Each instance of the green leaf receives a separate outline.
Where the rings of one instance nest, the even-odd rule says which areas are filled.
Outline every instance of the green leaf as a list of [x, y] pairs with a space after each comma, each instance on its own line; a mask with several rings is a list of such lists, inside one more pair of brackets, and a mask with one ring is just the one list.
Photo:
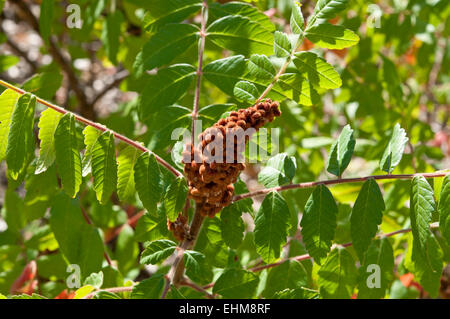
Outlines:
[[297, 166], [295, 157], [289, 156], [285, 153], [281, 153], [272, 157], [267, 161], [266, 166], [262, 169], [258, 175], [258, 182], [269, 188], [283, 185], [291, 182], [295, 174]]
[[158, 211], [150, 214], [146, 212], [139, 220], [136, 228], [135, 237], [137, 241], [141, 242], [146, 241], [151, 241], [169, 237], [169, 232], [167, 228], [167, 219], [163, 210], [164, 209], [158, 209]]
[[0, 72], [2, 73], [6, 71], [11, 67], [17, 64], [20, 60], [18, 57], [11, 55], [0, 55]]
[[301, 3], [297, 1], [295, 1], [292, 6], [292, 11], [290, 19], [290, 25], [292, 33], [296, 34], [303, 35], [304, 31], [304, 25], [305, 27], [304, 18], [301, 9]]
[[308, 25], [307, 29], [311, 28], [317, 24], [323, 23], [325, 19], [326, 20], [332, 19], [336, 14], [344, 9], [347, 5], [348, 0], [318, 0], [314, 10], [313, 14], [308, 21]]
[[6, 160], [11, 177], [16, 180], [25, 167], [27, 156], [34, 144], [34, 134], [33, 130], [34, 120], [34, 112], [36, 104], [36, 97], [28, 93], [23, 95], [18, 99], [17, 104], [13, 111], [11, 121], [6, 151]]
[[234, 96], [238, 99], [246, 102], [253, 103], [258, 98], [259, 94], [259, 93], [255, 85], [250, 82], [246, 81], [240, 81], [235, 85], [234, 90]]
[[346, 299], [351, 298], [354, 287], [357, 282], [357, 270], [353, 259], [349, 252], [344, 247], [337, 247], [330, 253], [324, 264], [320, 268], [319, 273], [318, 284], [320, 288], [320, 295], [325, 299]]
[[339, 87], [342, 85], [342, 81], [339, 75], [334, 68], [323, 59], [312, 52], [300, 52], [295, 54], [295, 59], [294, 57], [293, 62], [298, 69], [302, 73], [306, 73], [307, 79], [312, 83], [322, 88], [327, 89], [334, 89]]
[[259, 24], [260, 28], [265, 29], [271, 32], [275, 31], [275, 27], [268, 16], [259, 10], [255, 7], [248, 3], [233, 2], [229, 2], [224, 4], [214, 3], [209, 4], [209, 9], [208, 11], [210, 19], [215, 19], [227, 16], [236, 16], [238, 15], [247, 18], [253, 22]]
[[37, 163], [36, 167], [35, 174], [39, 174], [46, 171], [54, 162], [56, 157], [55, 152], [55, 146], [54, 135], [58, 124], [62, 116], [62, 114], [52, 109], [48, 108], [48, 109], [42, 112], [40, 118], [38, 126], [39, 128], [40, 150], [40, 156]]
[[272, 80], [276, 73], [275, 69], [272, 64], [268, 57], [264, 55], [254, 54], [250, 57], [250, 58], [248, 62], [248, 68], [249, 72], [252, 76], [257, 77], [268, 80]]
[[327, 171], [335, 175], [340, 177], [344, 171], [347, 167], [350, 161], [353, 154], [354, 149], [356, 142], [353, 136], [353, 129], [351, 129], [350, 125], [346, 125], [343, 129], [338, 139], [332, 146], [330, 150], [330, 155], [328, 161], [327, 167]]
[[440, 194], [439, 207], [439, 215], [440, 217], [439, 222], [440, 230], [443, 236], [446, 240], [450, 246], [450, 174], [447, 174], [444, 179], [442, 185]]
[[275, 31], [274, 36], [274, 52], [277, 57], [287, 57], [291, 55], [292, 49], [291, 43], [289, 39], [287, 34], [279, 31]]
[[360, 191], [352, 210], [351, 219], [351, 234], [353, 245], [357, 253], [360, 260], [364, 262], [364, 254], [370, 245], [378, 230], [378, 225], [380, 225], [382, 221], [382, 212], [385, 208], [383, 197], [376, 181], [371, 178], [364, 183]]
[[372, 241], [365, 255], [364, 263], [360, 269], [359, 268], [360, 273], [358, 287], [358, 299], [377, 299], [384, 298], [389, 284], [392, 281], [394, 272], [394, 254], [393, 249], [387, 237]]
[[84, 177], [88, 175], [91, 171], [92, 154], [92, 150], [98, 137], [100, 136], [102, 132], [95, 128], [91, 126], [86, 126], [86, 127], [83, 131], [84, 139], [84, 143], [86, 148], [84, 154], [82, 162], [82, 176]]
[[94, 180], [94, 189], [96, 193], [98, 201], [102, 204], [107, 203], [117, 185], [117, 165], [115, 151], [114, 137], [112, 133], [107, 131], [98, 137], [92, 150], [92, 173]]
[[406, 144], [408, 141], [405, 130], [397, 123], [394, 127], [392, 135], [390, 140], [383, 154], [382, 158], [380, 162], [380, 169], [389, 173], [390, 174], [399, 163], [403, 155]]
[[331, 193], [325, 185], [318, 185], [309, 198], [305, 206], [305, 210], [300, 224], [302, 236], [307, 250], [316, 263], [321, 264], [328, 253], [330, 249], [337, 225], [337, 220], [338, 208]]
[[359, 41], [359, 37], [352, 31], [341, 26], [327, 23], [324, 23], [311, 28], [307, 31], [306, 35], [309, 40], [314, 43], [318, 46], [323, 48], [334, 49], [342, 49], [356, 45]]
[[146, 121], [156, 112], [160, 111], [162, 107], [174, 104], [178, 100], [185, 95], [187, 90], [195, 76], [196, 70], [193, 66], [186, 64], [178, 64], [162, 69], [160, 69], [156, 75], [152, 76], [148, 82], [146, 87], [140, 96], [138, 104], [138, 110], [141, 121]]
[[169, 240], [161, 239], [163, 240], [158, 240], [151, 242], [147, 245], [142, 253], [140, 260], [140, 264], [156, 264], [164, 260], [170, 256], [174, 252], [177, 245], [175, 242]]
[[128, 146], [121, 150], [117, 159], [118, 165], [118, 176], [117, 193], [120, 201], [126, 201], [130, 200], [134, 198], [135, 192], [134, 167], [140, 152], [136, 147]]
[[119, 10], [115, 10], [115, 11], [107, 15], [104, 24], [102, 31], [102, 42], [104, 43], [105, 47], [106, 54], [108, 58], [113, 64], [117, 64], [117, 54], [119, 49], [120, 41], [121, 29], [121, 25], [124, 20], [123, 13]]
[[196, 251], [190, 250], [186, 250], [184, 254], [184, 259], [186, 270], [187, 271], [194, 274], [201, 275], [201, 271], [200, 264], [205, 258], [205, 256], [201, 253]]
[[212, 40], [214, 43], [223, 48], [234, 51], [241, 54], [247, 55], [255, 53], [264, 54], [271, 54], [274, 38], [272, 33], [266, 29], [261, 28], [259, 24], [243, 16], [235, 15], [229, 15], [221, 18], [213, 22], [207, 29], [208, 38]]
[[83, 284], [84, 285], [89, 285], [95, 287], [96, 289], [100, 289], [103, 284], [104, 276], [103, 272], [101, 271], [97, 273], [95, 273], [95, 272], [89, 275], [85, 280]]
[[233, 95], [233, 90], [235, 85], [241, 78], [245, 70], [246, 66], [244, 56], [240, 55], [237, 55], [214, 61], [205, 66], [203, 70], [205, 77], [223, 91], [229, 95]]
[[272, 298], [277, 291], [281, 291], [287, 288], [291, 288], [294, 289], [308, 286], [308, 273], [304, 266], [297, 261], [293, 260], [287, 260], [280, 265], [271, 269], [268, 275], [265, 289], [262, 295], [268, 298]]
[[164, 205], [168, 219], [172, 222], [176, 220], [179, 214], [182, 210], [186, 202], [187, 192], [187, 187], [186, 180], [182, 177], [178, 177], [170, 184], [165, 193], [164, 200]]
[[48, 44], [52, 26], [54, 11], [54, 0], [43, 0], [41, 4], [40, 10], [39, 25], [39, 29], [42, 39]]
[[[278, 82], [280, 86], [284, 90], [283, 92], [287, 97], [303, 105], [308, 106], [318, 103], [320, 100], [320, 96], [314, 88], [310, 81], [303, 77], [297, 73], [283, 73], [279, 78]], [[291, 91], [291, 94], [286, 94], [286, 91]]]
[[145, 152], [139, 156], [136, 163], [134, 168], [135, 172], [134, 176], [136, 185], [136, 189], [141, 200], [144, 206], [147, 211], [152, 212], [156, 210], [157, 204], [161, 198], [163, 189], [160, 182], [162, 177], [161, 174], [160, 169], [153, 154], [148, 153], [150, 152]]
[[280, 257], [281, 249], [284, 246], [288, 232], [290, 215], [288, 206], [282, 197], [276, 192], [270, 192], [263, 201], [255, 219], [254, 240], [258, 254], [260, 255], [264, 262], [271, 263], [275, 261]]
[[64, 191], [71, 197], [74, 198], [78, 192], [82, 181], [81, 166], [81, 158], [78, 149], [76, 133], [75, 120], [74, 116], [72, 114], [68, 113], [61, 118], [55, 131], [54, 139], [55, 143], [55, 148], [56, 162]]
[[134, 65], [135, 72], [138, 76], [146, 70], [148, 70], [168, 64], [177, 56], [185, 52], [193, 45], [194, 45], [199, 37], [199, 31], [196, 26], [188, 24], [168, 24], [151, 37], [139, 54]]
[[83, 217], [78, 200], [70, 198], [61, 192], [54, 200], [50, 213], [50, 226], [58, 243], [60, 249], [67, 261], [71, 264], [76, 264], [80, 266], [81, 273], [84, 278], [94, 272], [100, 272], [102, 265], [104, 250], [103, 242], [97, 229], [91, 225], [87, 224]]
[[241, 299], [250, 298], [254, 296], [259, 280], [258, 276], [252, 272], [240, 269], [226, 269], [222, 274], [217, 280], [213, 288], [213, 292], [221, 295], [225, 298]]
[[138, 3], [138, 5], [143, 6], [148, 10], [144, 18], [144, 29], [152, 34], [168, 23], [180, 22], [199, 10], [202, 4], [201, 0], [154, 0], [150, 1], [143, 1]]
[[299, 288], [295, 289], [285, 289], [274, 294], [272, 298], [273, 299], [318, 299], [319, 295], [318, 291], [313, 290], [305, 288]]
[[236, 204], [233, 204], [226, 207], [222, 210], [220, 215], [221, 223], [221, 232], [223, 240], [230, 248], [235, 249], [239, 247], [243, 240], [245, 227], [242, 218], [242, 212]]
[[52, 99], [55, 95], [57, 91], [60, 87], [63, 79], [63, 74], [59, 70], [51, 68], [53, 69], [34, 75], [29, 79], [22, 85], [22, 89], [27, 92], [31, 93], [43, 99]]
[[426, 180], [423, 176], [417, 176], [412, 179], [411, 186], [410, 213], [411, 224], [413, 239], [412, 260], [414, 263], [414, 273], [420, 284], [434, 297], [438, 294], [440, 283], [440, 278], [443, 266], [443, 254], [436, 239], [430, 229], [430, 224], [436, 208], [433, 194], [433, 190]]
[[20, 96], [17, 92], [13, 91], [14, 90], [6, 89], [0, 96], [0, 163], [6, 156], [6, 150], [7, 146], [8, 136], [10, 130], [12, 115], [17, 104], [18, 100]]
[[131, 299], [159, 299], [163, 291], [164, 286], [165, 282], [164, 276], [161, 274], [154, 274], [148, 279], [142, 281], [133, 287], [131, 294]]

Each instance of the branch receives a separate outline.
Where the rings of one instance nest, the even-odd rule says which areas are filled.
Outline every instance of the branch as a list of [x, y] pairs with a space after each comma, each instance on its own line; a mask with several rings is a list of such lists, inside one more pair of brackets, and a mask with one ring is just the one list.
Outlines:
[[[254, 267], [250, 269], [249, 270], [253, 272], [257, 272], [266, 269], [272, 268], [277, 266], [283, 263], [288, 260], [292, 260], [299, 261], [307, 260], [312, 258], [309, 254], [306, 254], [302, 255], [285, 259], [278, 262], [261, 266]], [[378, 234], [376, 237], [378, 238], [389, 237], [404, 233], [407, 233], [411, 231], [411, 228], [407, 228], [384, 234]], [[350, 243], [338, 244], [333, 245], [335, 248], [336, 246], [347, 247], [351, 246], [354, 244], [352, 242], [348, 242]], [[439, 227], [439, 223], [435, 221], [435, 223], [430, 224], [430, 229], [434, 229]]]
[[116, 73], [115, 76], [114, 80], [96, 95], [92, 100], [91, 105], [95, 105], [106, 93], [119, 84], [126, 78], [130, 75], [129, 74], [128, 70], [123, 70]]
[[192, 145], [194, 145], [194, 140], [196, 135], [195, 132], [195, 122], [198, 116], [199, 104], [200, 95], [201, 83], [203, 72], [202, 67], [203, 69], [203, 58], [205, 46], [206, 34], [207, 13], [208, 7], [207, 2], [208, 1], [204, 0], [202, 6], [201, 18], [200, 43], [199, 41], [198, 57], [197, 78], [192, 115]]
[[256, 196], [260, 195], [264, 195], [272, 191], [282, 191], [294, 189], [305, 188], [311, 188], [320, 185], [330, 185], [346, 183], [352, 183], [365, 181], [372, 178], [376, 180], [393, 179], [409, 179], [413, 178], [417, 176], [422, 176], [426, 178], [442, 177], [449, 173], [444, 171], [437, 171], [439, 172], [429, 173], [403, 174], [397, 175], [375, 175], [357, 178], [341, 178], [333, 180], [329, 180], [313, 182], [309, 182], [268, 188], [244, 194], [237, 195], [233, 197], [233, 202], [247, 198]]
[[[143, 152], [149, 152], [154, 155], [156, 160], [163, 166], [176, 176], [182, 176], [182, 174], [163, 159], [154, 153], [138, 142], [130, 139], [129, 138], [114, 131], [101, 124], [91, 121], [79, 115], [69, 111], [61, 107], [44, 100], [36, 96], [36, 101], [62, 114], [66, 114], [68, 113], [72, 114], [77, 121], [86, 125], [91, 126], [103, 132], [108, 131], [112, 134], [118, 139], [133, 147], [142, 151]], [[15, 91], [20, 94], [26, 94], [27, 92], [8, 83], [4, 81], [0, 80], [0, 85]]]
[[[49, 36], [48, 47], [49, 52], [57, 63], [58, 63], [68, 78], [71, 88], [74, 92], [77, 98], [82, 114], [91, 118], [95, 118], [95, 114], [91, 105], [89, 104], [88, 99], [83, 88], [80, 83], [74, 71], [71, 66], [71, 62], [66, 59], [52, 36]], [[39, 22], [32, 12], [28, 4], [27, 4], [21, 0], [11, 0], [12, 3], [16, 4], [34, 30], [40, 35], [39, 28]]]
[[189, 287], [195, 290], [204, 294], [209, 299], [215, 299], [214, 296], [207, 291], [206, 290], [195, 283], [193, 282], [189, 279], [185, 277], [180, 281], [179, 285]]
[[90, 293], [84, 297], [82, 298], [85, 299], [90, 299], [95, 296], [98, 292], [103, 291], [113, 293], [117, 293], [128, 292], [132, 291], [132, 290], [134, 286], [128, 286], [124, 287], [117, 287], [104, 289], [100, 289]]

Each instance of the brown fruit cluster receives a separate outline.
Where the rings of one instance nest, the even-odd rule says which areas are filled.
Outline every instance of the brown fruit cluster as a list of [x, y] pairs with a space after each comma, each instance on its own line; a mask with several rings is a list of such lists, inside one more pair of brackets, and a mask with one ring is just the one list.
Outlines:
[[187, 217], [180, 213], [177, 219], [173, 222], [172, 223], [169, 219], [167, 222], [168, 229], [172, 232], [175, 238], [180, 241], [183, 241], [189, 233], [189, 227], [187, 223], [188, 222]]
[[[249, 135], [239, 134], [230, 134], [242, 129], [241, 133], [250, 128], [257, 130], [281, 114], [278, 103], [267, 99], [251, 107], [232, 112], [229, 116], [220, 120], [199, 135], [200, 144], [195, 149], [191, 143], [186, 145], [186, 150], [183, 154], [184, 171], [188, 182], [189, 190], [188, 196], [196, 202], [201, 214], [205, 216], [214, 217], [220, 210], [231, 202], [234, 192], [234, 185], [240, 173], [245, 167], [240, 159], [245, 149], [245, 143], [249, 140]], [[227, 133], [229, 138], [233, 138], [229, 145], [234, 145], [233, 149], [227, 151]], [[219, 144], [223, 154], [215, 154]]]

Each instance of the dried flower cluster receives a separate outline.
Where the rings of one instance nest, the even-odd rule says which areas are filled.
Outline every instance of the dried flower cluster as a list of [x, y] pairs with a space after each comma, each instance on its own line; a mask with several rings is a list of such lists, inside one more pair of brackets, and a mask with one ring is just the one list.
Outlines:
[[[234, 193], [234, 184], [245, 166], [240, 159], [245, 148], [245, 144], [250, 136], [246, 134], [235, 134], [239, 130], [243, 132], [251, 128], [256, 131], [267, 123], [272, 121], [276, 116], [280, 116], [279, 103], [268, 99], [248, 108], [232, 112], [228, 117], [221, 119], [199, 135], [200, 144], [195, 149], [192, 144], [187, 144], [186, 150], [183, 154], [184, 171], [188, 182], [189, 190], [189, 197], [195, 201], [200, 212], [204, 216], [214, 217], [221, 209], [230, 203]], [[227, 136], [233, 139], [229, 148], [227, 142]], [[217, 153], [218, 147], [222, 148], [221, 152]]]

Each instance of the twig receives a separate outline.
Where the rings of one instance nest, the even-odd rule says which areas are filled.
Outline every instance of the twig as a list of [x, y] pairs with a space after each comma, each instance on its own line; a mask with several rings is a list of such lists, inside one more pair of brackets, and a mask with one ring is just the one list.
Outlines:
[[113, 81], [113, 82], [108, 85], [95, 96], [92, 100], [91, 105], [95, 105], [103, 96], [113, 88], [119, 84], [126, 78], [130, 75], [128, 70], [122, 70], [118, 72], [117, 72]]
[[187, 278], [185, 276], [179, 283], [179, 285], [184, 286], [190, 287], [191, 288], [204, 294], [209, 299], [214, 299], [214, 295], [211, 294], [203, 288], [198, 285]]
[[372, 178], [376, 180], [393, 179], [409, 179], [413, 178], [417, 176], [422, 176], [426, 178], [442, 177], [450, 173], [443, 171], [437, 171], [439, 172], [429, 173], [403, 174], [395, 175], [375, 175], [363, 177], [355, 178], [341, 178], [333, 180], [328, 180], [322, 181], [301, 183], [297, 184], [293, 184], [269, 188], [234, 196], [233, 198], [233, 202], [247, 198], [256, 196], [260, 195], [264, 195], [272, 191], [282, 191], [294, 189], [305, 188], [311, 188], [320, 185], [329, 185], [347, 183], [352, 183], [365, 181]]
[[[62, 114], [66, 114], [68, 113], [72, 114], [77, 121], [89, 126], [91, 126], [103, 132], [108, 130], [112, 134], [118, 139], [133, 147], [142, 151], [143, 152], [149, 152], [154, 155], [156, 160], [163, 166], [176, 176], [182, 176], [182, 174], [163, 159], [154, 153], [138, 142], [132, 140], [127, 137], [116, 132], [98, 123], [89, 120], [75, 113], [69, 111], [61, 107], [44, 100], [36, 96], [36, 101]], [[10, 89], [22, 95], [27, 93], [27, 92], [8, 83], [4, 81], [0, 80], [0, 85]]]

